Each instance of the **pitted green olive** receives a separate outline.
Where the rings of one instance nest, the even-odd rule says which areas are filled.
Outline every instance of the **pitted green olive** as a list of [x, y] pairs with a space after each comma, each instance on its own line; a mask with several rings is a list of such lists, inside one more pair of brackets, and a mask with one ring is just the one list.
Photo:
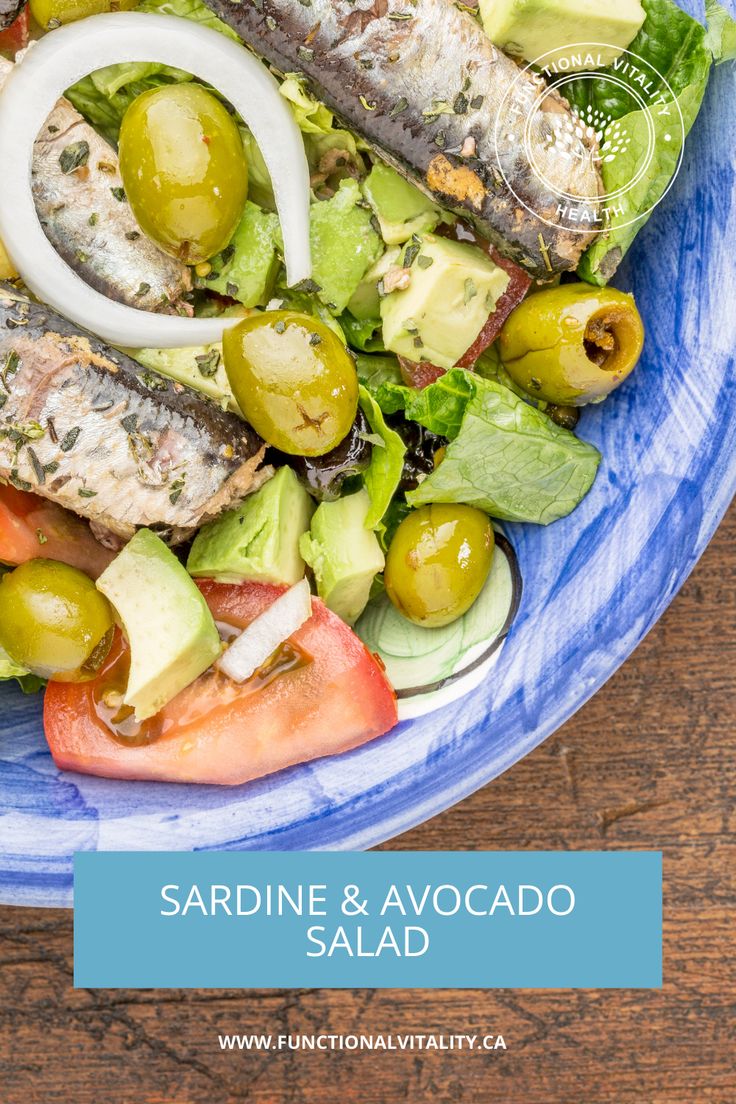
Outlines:
[[387, 558], [384, 580], [387, 594], [398, 610], [412, 622], [425, 627], [438, 627], [449, 624], [464, 614], [480, 594], [490, 571], [495, 542], [491, 522], [483, 512], [467, 505], [431, 504], [412, 511], [400, 524], [391, 542]]
[[636, 366], [643, 346], [644, 328], [632, 295], [613, 288], [597, 288], [576, 282], [536, 292], [514, 309], [501, 330], [498, 346], [503, 366], [516, 384], [532, 396], [560, 406], [580, 406], [601, 400], [619, 385]]
[[15, 662], [39, 676], [57, 681], [82, 681], [94, 677], [111, 646], [114, 625], [111, 607], [90, 578], [79, 570], [64, 563], [38, 558], [20, 566], [0, 579], [0, 645]]
[[268, 311], [253, 314], [225, 332], [223, 344], [225, 368], [235, 397], [246, 419], [266, 442], [288, 454], [304, 456], [321, 456], [335, 448], [347, 435], [355, 420], [358, 401], [358, 378], [353, 360], [336, 334], [317, 318], [294, 311]]
[[124, 116], [119, 141], [120, 169], [127, 196], [136, 219], [144, 232], [165, 252], [188, 264], [198, 264], [226, 248], [241, 218], [247, 194], [248, 172], [242, 139], [236, 123], [219, 100], [196, 83], [163, 86], [144, 93], [133, 102]]

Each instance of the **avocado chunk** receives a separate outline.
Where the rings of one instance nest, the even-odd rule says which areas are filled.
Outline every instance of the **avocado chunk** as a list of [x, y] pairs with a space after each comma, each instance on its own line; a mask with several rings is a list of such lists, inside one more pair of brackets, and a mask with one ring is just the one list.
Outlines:
[[141, 376], [142, 382], [154, 393], [158, 384], [157, 374], [170, 378], [204, 395], [222, 407], [240, 413], [233, 395], [224, 366], [221, 342], [205, 346], [153, 349], [126, 350], [129, 355], [149, 371]]
[[278, 268], [277, 248], [281, 239], [280, 224], [277, 215], [264, 211], [252, 201], [246, 201], [242, 218], [226, 251], [213, 261], [213, 272], [205, 280], [206, 287], [222, 295], [226, 295], [248, 307], [264, 304], [271, 294]]
[[383, 335], [385, 348], [415, 362], [425, 361], [446, 369], [451, 369], [473, 343], [509, 282], [509, 275], [477, 247], [428, 234], [412, 238], [405, 248], [399, 262], [409, 268], [410, 282], [405, 289], [393, 291], [381, 300], [380, 311], [383, 324]]
[[[566, 71], [596, 69], [610, 64], [629, 46], [644, 22], [645, 12], [639, 0], [569, 0], [480, 0], [480, 14], [484, 30], [492, 42], [511, 55], [532, 61], [545, 55], [542, 63], [545, 67], [566, 58]], [[579, 43], [606, 44], [584, 49], [569, 49]]]
[[154, 715], [209, 667], [221, 654], [220, 637], [211, 614], [199, 590], [172, 551], [150, 530], [141, 528], [97, 580], [97, 587], [114, 606], [130, 645], [130, 670], [124, 703], [134, 709], [136, 718], [142, 721]]
[[421, 191], [402, 177], [393, 169], [382, 163], [376, 163], [363, 184], [363, 192], [377, 217], [384, 242], [389, 245], [400, 244], [407, 241], [412, 235], [434, 230], [441, 218], [441, 212]]
[[281, 467], [276, 474], [237, 508], [227, 511], [200, 529], [189, 553], [187, 568], [192, 576], [213, 578], [221, 582], [257, 581], [266, 583], [293, 585], [305, 575], [305, 565], [299, 550], [299, 540], [308, 530], [313, 508], [312, 500], [289, 467]]
[[364, 526], [372, 502], [367, 492], [362, 489], [356, 493], [331, 502], [323, 502], [317, 509], [312, 519], [310, 532], [302, 537], [300, 544], [301, 554], [314, 573], [319, 596], [329, 608], [350, 625], [355, 622], [367, 604], [374, 576], [383, 570], [385, 560], [375, 533]]
[[347, 308], [358, 321], [371, 321], [380, 317], [380, 296], [378, 290], [379, 281], [386, 275], [389, 269], [398, 265], [401, 250], [397, 247], [393, 247], [385, 252], [365, 274], [350, 299]]
[[313, 203], [310, 209], [310, 237], [312, 261], [312, 278], [319, 287], [318, 298], [335, 314], [341, 314], [364, 275], [379, 257], [383, 249], [381, 240], [371, 223], [371, 212], [362, 205], [362, 196], [357, 182], [352, 179], [344, 179], [334, 197]]

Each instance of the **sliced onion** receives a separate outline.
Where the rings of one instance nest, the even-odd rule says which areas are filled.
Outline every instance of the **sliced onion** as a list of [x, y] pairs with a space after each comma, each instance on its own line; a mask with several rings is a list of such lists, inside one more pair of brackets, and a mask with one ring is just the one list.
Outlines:
[[262, 613], [249, 624], [225, 652], [218, 665], [221, 671], [236, 682], [242, 683], [267, 661], [277, 648], [304, 624], [312, 615], [310, 587], [306, 579], [302, 579], [278, 598]]
[[91, 72], [108, 65], [129, 62], [154, 62], [184, 69], [213, 86], [232, 103], [254, 135], [270, 174], [283, 233], [288, 284], [295, 284], [311, 275], [309, 232], [309, 172], [301, 134], [274, 78], [261, 62], [240, 45], [213, 30], [177, 17], [137, 13], [97, 15], [55, 30], [32, 47], [7, 78], [0, 96], [0, 164], [2, 176], [2, 200], [0, 204], [0, 237], [25, 283], [37, 297], [67, 318], [113, 344], [153, 348], [201, 345], [221, 341], [223, 330], [239, 319], [197, 319], [153, 314], [112, 301], [86, 284], [56, 253], [39, 224], [30, 185], [34, 140], [63, 91]]

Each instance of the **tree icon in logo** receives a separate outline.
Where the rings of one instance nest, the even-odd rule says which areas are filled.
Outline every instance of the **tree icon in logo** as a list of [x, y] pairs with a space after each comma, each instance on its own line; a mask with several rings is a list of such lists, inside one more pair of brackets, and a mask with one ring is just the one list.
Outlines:
[[588, 104], [582, 111], [573, 105], [570, 116], [562, 115], [555, 119], [554, 129], [550, 130], [545, 137], [545, 145], [564, 158], [581, 160], [589, 158], [595, 163], [601, 164], [613, 162], [618, 155], [627, 153], [631, 138], [621, 121]]

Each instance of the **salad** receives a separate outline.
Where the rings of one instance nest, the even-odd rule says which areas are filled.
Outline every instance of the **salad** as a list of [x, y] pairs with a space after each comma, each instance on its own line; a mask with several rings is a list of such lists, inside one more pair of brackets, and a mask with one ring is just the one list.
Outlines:
[[[673, 179], [714, 63], [736, 56], [736, 22], [709, 0], [706, 29], [669, 0], [604, 0], [593, 7], [570, 0], [480, 0], [479, 6], [429, 0], [0, 0], [0, 678], [44, 695], [44, 728], [56, 765], [105, 777], [234, 785], [371, 740], [486, 681], [518, 607], [522, 580], [503, 522], [549, 525], [572, 513], [594, 484], [601, 455], [577, 431], [582, 408], [603, 401], [633, 372], [644, 347], [644, 327], [632, 295], [609, 283], [635, 235]], [[607, 81], [627, 57], [657, 71], [659, 104], [681, 121], [643, 156], [644, 111], [633, 92]], [[578, 54], [562, 92], [551, 77], [580, 42], [607, 44], [597, 53]], [[628, 178], [638, 182], [617, 205], [604, 203]]]

